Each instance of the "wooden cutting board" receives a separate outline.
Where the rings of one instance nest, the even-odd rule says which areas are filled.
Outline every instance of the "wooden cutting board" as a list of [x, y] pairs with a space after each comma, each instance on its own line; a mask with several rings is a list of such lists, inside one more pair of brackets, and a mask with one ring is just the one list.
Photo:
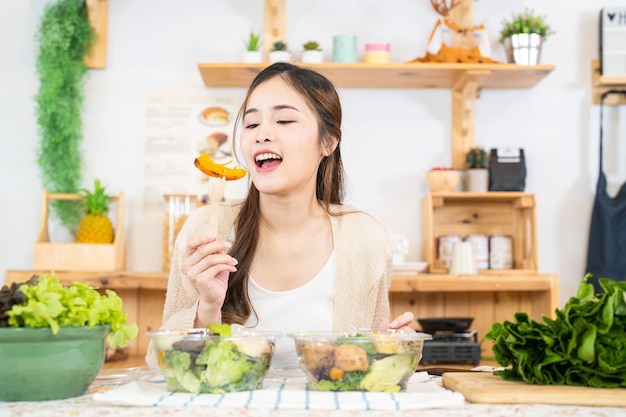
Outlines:
[[516, 381], [507, 381], [489, 372], [475, 372], [461, 372], [443, 373], [442, 378], [443, 386], [451, 390], [462, 393], [467, 401], [477, 403], [504, 404], [538, 403], [543, 404], [576, 405], [585, 406], [626, 406], [626, 388], [595, 388], [559, 385], [534, 385]]

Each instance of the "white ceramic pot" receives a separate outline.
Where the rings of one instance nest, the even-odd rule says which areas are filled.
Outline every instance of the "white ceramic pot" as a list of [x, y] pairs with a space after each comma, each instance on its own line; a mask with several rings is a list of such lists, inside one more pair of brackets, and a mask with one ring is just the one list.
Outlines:
[[541, 50], [543, 39], [540, 35], [532, 33], [534, 34], [516, 34], [504, 40], [504, 44], [507, 54], [508, 63], [514, 63], [518, 65], [523, 65], [530, 66], [540, 64]]
[[247, 63], [259, 63], [263, 62], [263, 56], [261, 51], [244, 51], [242, 55], [242, 62]]
[[464, 187], [465, 191], [470, 192], [474, 192], [478, 193], [487, 192], [489, 183], [488, 170], [486, 169], [469, 169], [465, 171], [464, 182]]
[[301, 62], [306, 63], [322, 63], [323, 61], [323, 52], [319, 50], [304, 50], [301, 56]]
[[291, 61], [291, 53], [288, 51], [271, 51], [269, 54], [269, 59], [270, 63], [283, 62], [287, 62]]

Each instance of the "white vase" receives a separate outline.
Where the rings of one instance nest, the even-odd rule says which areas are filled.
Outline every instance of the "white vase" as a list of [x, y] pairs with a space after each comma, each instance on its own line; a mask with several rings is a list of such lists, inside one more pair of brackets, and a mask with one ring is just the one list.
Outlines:
[[504, 40], [504, 44], [507, 54], [508, 63], [514, 63], [518, 65], [525, 65], [530, 66], [540, 64], [541, 48], [543, 40], [543, 37], [537, 34], [533, 33], [531, 34], [516, 34]]
[[301, 62], [306, 63], [322, 63], [323, 61], [323, 52], [319, 50], [304, 50], [301, 56]]
[[480, 193], [488, 191], [488, 169], [469, 169], [465, 171], [464, 182], [464, 187], [465, 191], [470, 192]]
[[259, 63], [263, 62], [263, 56], [261, 51], [247, 51], [247, 50], [243, 52], [242, 57], [242, 62], [247, 63]]
[[288, 51], [271, 51], [269, 54], [269, 59], [270, 63], [283, 62], [287, 62], [291, 61], [291, 53]]

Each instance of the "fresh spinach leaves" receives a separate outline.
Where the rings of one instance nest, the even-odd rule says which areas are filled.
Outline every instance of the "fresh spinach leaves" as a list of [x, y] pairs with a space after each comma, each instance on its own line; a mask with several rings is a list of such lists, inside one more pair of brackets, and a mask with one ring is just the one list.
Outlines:
[[516, 313], [514, 322], [494, 323], [485, 338], [494, 342], [493, 349], [496, 361], [506, 369], [494, 372], [507, 380], [520, 380], [533, 384], [558, 384], [597, 387], [626, 387], [626, 282], [613, 281], [607, 278], [600, 278], [599, 282], [605, 293], [595, 294], [593, 285], [586, 281], [592, 275], [588, 274], [581, 281], [576, 296], [571, 298], [562, 308], [555, 311], [555, 319], [543, 316], [543, 322], [530, 318], [527, 313], [520, 312]]

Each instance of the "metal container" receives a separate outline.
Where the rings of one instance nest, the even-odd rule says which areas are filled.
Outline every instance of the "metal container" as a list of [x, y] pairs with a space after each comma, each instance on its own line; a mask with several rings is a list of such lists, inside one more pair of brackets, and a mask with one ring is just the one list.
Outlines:
[[505, 269], [513, 269], [513, 242], [511, 236], [499, 235], [493, 235], [490, 239], [490, 245], [489, 259], [490, 269], [498, 270]]
[[539, 35], [534, 33], [529, 34], [515, 34], [505, 39], [504, 43], [507, 55], [507, 59], [509, 63], [514, 63], [518, 65], [532, 66], [540, 64], [541, 50], [543, 38]]
[[450, 269], [452, 260], [452, 251], [454, 244], [459, 243], [463, 240], [460, 235], [443, 235], [439, 237], [438, 257], [444, 264], [446, 269]]
[[489, 268], [489, 239], [487, 235], [478, 234], [467, 236], [465, 240], [473, 243], [474, 249], [474, 255], [476, 264], [476, 268], [480, 270], [484, 270]]

